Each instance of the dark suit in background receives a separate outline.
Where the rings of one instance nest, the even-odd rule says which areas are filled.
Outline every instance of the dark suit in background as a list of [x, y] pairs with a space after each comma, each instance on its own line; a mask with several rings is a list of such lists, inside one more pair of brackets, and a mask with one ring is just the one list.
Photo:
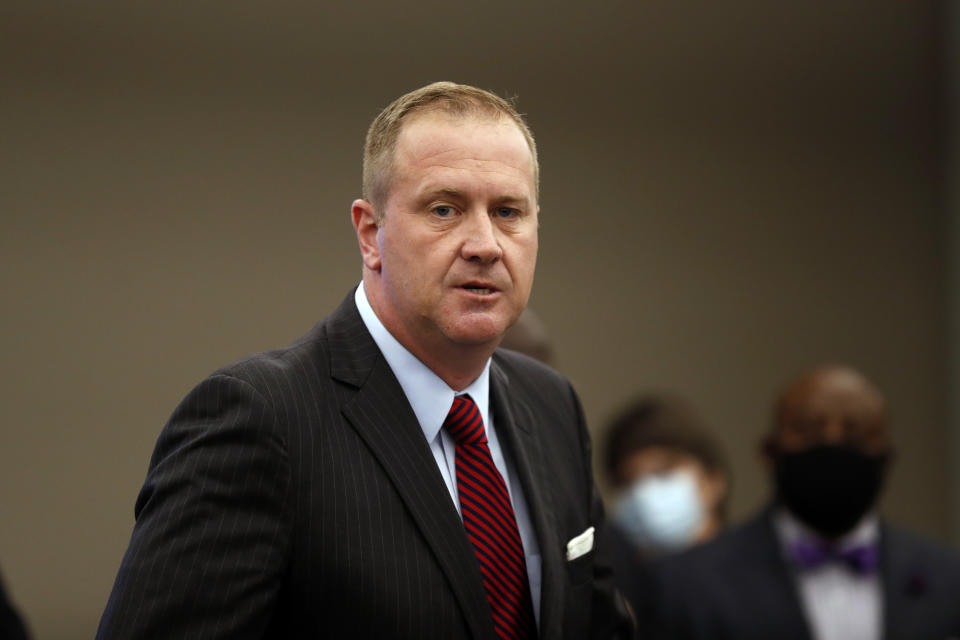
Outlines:
[[[639, 612], [643, 638], [692, 640], [810, 640], [811, 636], [792, 573], [775, 533], [769, 510], [703, 546], [654, 564], [648, 574], [646, 608]], [[885, 640], [943, 640], [960, 635], [960, 555], [889, 524], [882, 523], [880, 538], [880, 570], [883, 598], [883, 636]]]

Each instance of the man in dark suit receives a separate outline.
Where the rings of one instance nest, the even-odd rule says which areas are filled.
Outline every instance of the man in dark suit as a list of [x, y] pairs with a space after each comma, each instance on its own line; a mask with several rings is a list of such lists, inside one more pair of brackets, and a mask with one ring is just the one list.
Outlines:
[[640, 615], [649, 637], [678, 639], [877, 640], [940, 640], [960, 636], [960, 555], [879, 519], [875, 507], [892, 454], [883, 395], [860, 373], [842, 365], [817, 368], [786, 387], [775, 408], [774, 427], [762, 446], [775, 486], [775, 501], [755, 518], [706, 545], [656, 564], [645, 587], [649, 596]]
[[524, 309], [531, 289], [538, 244], [538, 172], [534, 139], [513, 106], [488, 92], [452, 83], [435, 83], [397, 99], [376, 118], [368, 133], [364, 159], [364, 198], [353, 203], [352, 216], [363, 260], [363, 281], [334, 312], [295, 344], [224, 367], [195, 388], [177, 408], [160, 436], [136, 509], [136, 525], [98, 632], [98, 638], [528, 638], [599, 638], [631, 633], [612, 589], [609, 565], [594, 540], [602, 525], [602, 509], [592, 479], [589, 440], [578, 398], [566, 379], [531, 359], [497, 348], [502, 335]]

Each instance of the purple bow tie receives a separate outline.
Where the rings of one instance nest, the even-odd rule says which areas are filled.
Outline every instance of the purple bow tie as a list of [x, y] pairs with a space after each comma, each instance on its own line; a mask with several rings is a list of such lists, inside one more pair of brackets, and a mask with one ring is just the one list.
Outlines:
[[790, 555], [795, 564], [804, 569], [813, 569], [829, 563], [838, 563], [846, 566], [859, 574], [868, 575], [873, 573], [877, 570], [879, 563], [879, 554], [876, 544], [868, 544], [858, 545], [840, 550], [818, 543], [806, 541], [798, 541], [790, 546]]

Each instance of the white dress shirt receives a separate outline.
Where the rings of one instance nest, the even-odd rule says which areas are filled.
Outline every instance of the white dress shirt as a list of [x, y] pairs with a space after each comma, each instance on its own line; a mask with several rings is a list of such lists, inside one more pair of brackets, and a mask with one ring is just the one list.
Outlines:
[[506, 485], [513, 507], [524, 550], [535, 618], [539, 625], [541, 581], [541, 560], [538, 545], [525, 499], [512, 464], [505, 459], [489, 409], [489, 360], [478, 378], [460, 393], [453, 390], [437, 375], [403, 346], [384, 326], [370, 305], [362, 281], [355, 291], [355, 302], [364, 323], [400, 384], [416, 416], [458, 513], [460, 505], [456, 483], [455, 444], [451, 436], [441, 429], [456, 395], [469, 394], [477, 405], [482, 417], [492, 458]]
[[[841, 563], [826, 563], [815, 568], [797, 568], [794, 574], [802, 606], [810, 627], [814, 640], [881, 640], [883, 633], [883, 603], [882, 582], [879, 572], [860, 574]], [[816, 541], [822, 539], [785, 509], [780, 508], [774, 515], [774, 526], [788, 563], [793, 564], [789, 552], [790, 546], [799, 541]], [[871, 512], [852, 530], [833, 544], [841, 550], [857, 545], [879, 543], [879, 525], [877, 516]]]

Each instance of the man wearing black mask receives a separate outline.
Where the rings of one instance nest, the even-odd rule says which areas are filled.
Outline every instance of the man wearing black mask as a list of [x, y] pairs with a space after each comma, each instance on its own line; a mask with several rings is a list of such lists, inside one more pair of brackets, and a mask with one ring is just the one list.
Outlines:
[[844, 366], [832, 365], [817, 368], [787, 386], [776, 403], [772, 429], [761, 445], [773, 484], [773, 501], [758, 516], [708, 544], [655, 565], [651, 572], [647, 604], [638, 614], [649, 636], [675, 639], [880, 640], [915, 640], [960, 637], [960, 555], [886, 523], [875, 509], [893, 454], [883, 396], [861, 373]]

